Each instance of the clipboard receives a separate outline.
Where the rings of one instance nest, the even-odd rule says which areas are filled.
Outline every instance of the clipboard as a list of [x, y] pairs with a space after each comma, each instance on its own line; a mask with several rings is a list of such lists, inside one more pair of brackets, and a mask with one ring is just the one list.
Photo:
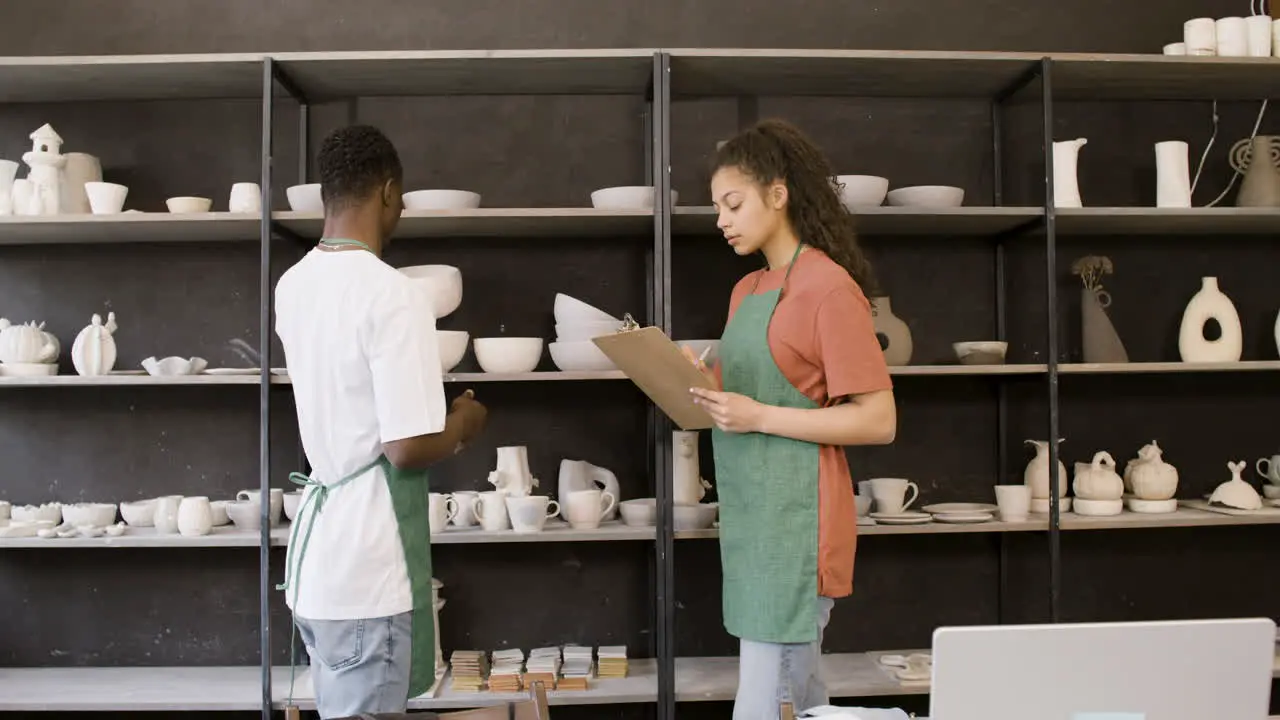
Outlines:
[[595, 337], [592, 341], [630, 379], [682, 430], [702, 430], [714, 427], [714, 421], [704, 409], [694, 403], [689, 388], [699, 387], [713, 390], [717, 389], [660, 328], [652, 326]]

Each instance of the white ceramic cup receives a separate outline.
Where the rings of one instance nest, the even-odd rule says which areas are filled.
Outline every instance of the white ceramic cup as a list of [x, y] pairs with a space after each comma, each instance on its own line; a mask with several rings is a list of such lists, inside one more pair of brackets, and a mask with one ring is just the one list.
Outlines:
[[[284, 499], [284, 493], [283, 489], [277, 488], [271, 488], [269, 494], [269, 501], [270, 525], [273, 527], [279, 524], [283, 513]], [[236, 500], [249, 501], [260, 503], [261, 490], [250, 490], [247, 489], [237, 492]]]
[[1184, 42], [1186, 46], [1186, 54], [1194, 56], [1211, 56], [1216, 54], [1217, 43], [1216, 36], [1216, 22], [1211, 18], [1195, 18], [1184, 22]]
[[230, 192], [228, 206], [229, 212], [236, 213], [258, 213], [261, 209], [261, 192], [258, 184], [249, 182], [234, 183]]
[[1217, 56], [1240, 57], [1248, 56], [1248, 36], [1244, 17], [1225, 17], [1217, 20], [1215, 24], [1216, 46], [1216, 52]]
[[506, 493], [499, 491], [487, 491], [479, 494], [479, 501], [474, 505], [473, 510], [483, 529], [490, 532], [497, 532], [511, 529], [510, 522], [506, 506]]
[[176, 534], [179, 530], [179, 524], [178, 520], [180, 505], [184, 497], [177, 495], [156, 498], [154, 525], [158, 534]]
[[591, 529], [598, 528], [601, 522], [615, 507], [616, 499], [612, 493], [598, 489], [575, 491], [568, 493], [565, 505], [565, 518], [573, 529]]
[[460, 527], [471, 527], [477, 524], [478, 520], [476, 509], [480, 502], [480, 493], [476, 491], [460, 491], [452, 494], [457, 507], [456, 513], [452, 519], [454, 525]]
[[557, 516], [560, 511], [559, 503], [546, 496], [506, 497], [507, 511], [511, 522], [512, 528], [516, 533], [525, 534], [541, 532], [547, 519]]
[[91, 212], [97, 215], [121, 213], [129, 190], [126, 186], [114, 183], [89, 181], [84, 186]]
[[1027, 520], [1031, 505], [1031, 487], [1024, 484], [995, 486], [995, 491], [999, 516], [1001, 521], [1008, 522], [1021, 522]]
[[1280, 455], [1274, 455], [1269, 458], [1262, 458], [1256, 461], [1255, 467], [1259, 475], [1272, 484], [1280, 484]]
[[180, 501], [177, 516], [177, 528], [179, 533], [184, 536], [204, 536], [210, 533], [213, 525], [212, 508], [208, 497], [200, 496], [185, 497]]
[[870, 480], [857, 481], [857, 487], [856, 494], [865, 496], [871, 499], [872, 495], [872, 484]]
[[1170, 43], [1163, 46], [1163, 54], [1169, 56], [1185, 56], [1187, 53], [1187, 47], [1185, 42], [1176, 42], [1174, 43]]
[[456, 516], [458, 509], [458, 504], [451, 494], [429, 493], [429, 522], [431, 534], [437, 534], [445, 531], [449, 522]]
[[[875, 512], [882, 513], [895, 514], [903, 512], [911, 506], [917, 498], [919, 493], [918, 486], [913, 482], [900, 478], [875, 478], [870, 481], [872, 485], [872, 494], [875, 506]], [[909, 491], [910, 497], [906, 498]]]
[[1268, 15], [1247, 16], [1244, 20], [1246, 31], [1247, 54], [1252, 57], [1270, 57], [1272, 53], [1272, 45], [1273, 23], [1272, 18]]

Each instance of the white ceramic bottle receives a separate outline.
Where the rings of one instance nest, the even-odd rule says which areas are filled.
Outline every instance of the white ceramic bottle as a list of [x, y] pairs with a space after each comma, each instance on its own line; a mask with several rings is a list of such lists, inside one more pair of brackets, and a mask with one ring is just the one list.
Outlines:
[[[1241, 359], [1243, 338], [1240, 319], [1234, 304], [1219, 288], [1217, 277], [1207, 276], [1202, 278], [1202, 288], [1192, 298], [1184, 311], [1179, 332], [1179, 354], [1183, 362], [1235, 362]], [[1221, 334], [1216, 340], [1207, 340], [1203, 333], [1205, 324], [1211, 319], [1216, 320], [1221, 330]]]

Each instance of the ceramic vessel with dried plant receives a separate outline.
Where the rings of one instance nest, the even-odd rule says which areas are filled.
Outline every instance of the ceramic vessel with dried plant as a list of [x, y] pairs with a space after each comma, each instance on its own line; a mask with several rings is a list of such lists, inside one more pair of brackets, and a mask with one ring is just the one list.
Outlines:
[[1087, 363], [1125, 363], [1129, 361], [1126, 350], [1106, 312], [1112, 301], [1111, 295], [1102, 287], [1102, 277], [1113, 273], [1113, 263], [1109, 257], [1092, 255], [1077, 259], [1072, 265], [1072, 273], [1080, 278], [1083, 285], [1081, 297], [1081, 325], [1083, 361]]

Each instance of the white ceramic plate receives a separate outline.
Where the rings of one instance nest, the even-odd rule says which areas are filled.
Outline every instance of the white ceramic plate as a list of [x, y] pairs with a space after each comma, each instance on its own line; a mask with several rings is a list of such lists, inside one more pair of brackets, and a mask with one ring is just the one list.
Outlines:
[[889, 525], [909, 525], [930, 523], [934, 517], [928, 513], [918, 512], [888, 513], [880, 513], [874, 512], [869, 515], [878, 523]]
[[993, 504], [983, 503], [973, 503], [955, 502], [953, 503], [942, 503], [927, 505], [920, 508], [925, 512], [934, 514], [943, 513], [951, 514], [956, 513], [970, 514], [977, 513], [993, 513], [997, 511], [997, 506]]
[[932, 518], [939, 522], [957, 524], [966, 524], [983, 523], [992, 521], [994, 517], [992, 513], [988, 512], [958, 512], [956, 513], [935, 513]]

